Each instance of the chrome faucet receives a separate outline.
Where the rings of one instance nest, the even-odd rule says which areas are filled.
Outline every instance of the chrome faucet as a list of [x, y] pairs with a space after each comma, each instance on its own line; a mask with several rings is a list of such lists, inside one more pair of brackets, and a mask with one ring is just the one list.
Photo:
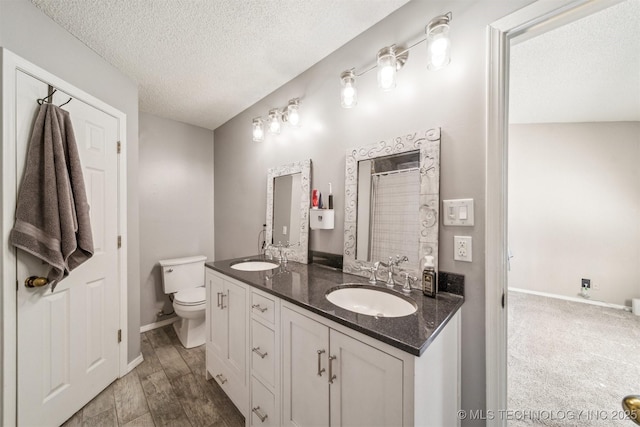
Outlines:
[[[272, 249], [278, 249], [278, 260], [281, 265], [286, 265], [288, 261], [287, 254], [287, 249], [294, 246], [299, 246], [300, 242], [293, 244], [293, 245], [288, 242], [284, 245], [279, 241], [277, 245], [269, 244], [265, 247], [265, 252], [266, 252]], [[272, 256], [271, 252], [268, 254]]]
[[376, 262], [371, 266], [361, 266], [360, 269], [370, 272], [369, 283], [374, 284], [378, 283], [377, 282], [377, 273], [379, 266], [381, 264], [380, 262]]
[[411, 291], [411, 283], [415, 283], [418, 279], [414, 276], [411, 276], [409, 272], [404, 271], [400, 273], [400, 275], [405, 277], [405, 282], [401, 290], [405, 293], [410, 293]]
[[[281, 242], [277, 242], [279, 243], [276, 245], [269, 243], [265, 248], [265, 253], [268, 253], [270, 258], [268, 259], [272, 259], [273, 257], [271, 250], [276, 249], [278, 252], [278, 260], [281, 265], [283, 262], [283, 246]], [[284, 260], [285, 258], [286, 260], [286, 254], [285, 256]]]
[[408, 257], [406, 256], [397, 255], [395, 260], [390, 255], [388, 264], [379, 263], [388, 269], [388, 278], [386, 284], [387, 287], [392, 287], [396, 284], [393, 276], [395, 272], [394, 268], [398, 266], [403, 262], [408, 262]]

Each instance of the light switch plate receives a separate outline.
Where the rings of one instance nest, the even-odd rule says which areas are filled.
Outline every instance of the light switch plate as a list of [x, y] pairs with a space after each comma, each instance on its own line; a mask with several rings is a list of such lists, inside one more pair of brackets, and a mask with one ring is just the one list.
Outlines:
[[454, 236], [454, 260], [468, 262], [472, 262], [472, 236]]
[[443, 219], [443, 225], [448, 226], [474, 226], [474, 206], [473, 199], [453, 199], [451, 200], [443, 200], [443, 209], [441, 215]]

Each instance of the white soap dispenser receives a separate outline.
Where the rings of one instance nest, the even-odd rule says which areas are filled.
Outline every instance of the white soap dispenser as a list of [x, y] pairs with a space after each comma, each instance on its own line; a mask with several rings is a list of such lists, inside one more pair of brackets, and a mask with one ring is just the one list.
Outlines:
[[422, 277], [422, 290], [424, 295], [434, 298], [436, 297], [438, 285], [437, 282], [437, 276], [435, 270], [434, 257], [428, 255], [424, 257]]

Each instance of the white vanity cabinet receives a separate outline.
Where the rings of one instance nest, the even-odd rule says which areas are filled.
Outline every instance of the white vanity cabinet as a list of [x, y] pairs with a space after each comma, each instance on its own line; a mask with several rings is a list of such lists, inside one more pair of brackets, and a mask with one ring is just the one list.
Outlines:
[[455, 313], [422, 354], [418, 357], [252, 286], [247, 285], [208, 268], [206, 275], [207, 291], [207, 371], [220, 385], [245, 417], [247, 426], [364, 426], [455, 426], [460, 424], [457, 414], [460, 407], [460, 312]]
[[322, 425], [343, 426], [359, 425], [374, 426], [403, 426], [403, 361], [399, 359], [288, 308], [282, 308], [283, 362], [283, 425], [294, 426]]
[[246, 420], [248, 425], [265, 427], [270, 426], [280, 426], [280, 330], [277, 326], [280, 320], [280, 304], [278, 298], [252, 288], [250, 309], [251, 335], [250, 355], [251, 365], [251, 385], [250, 420]]
[[281, 304], [282, 362], [282, 424], [290, 426], [326, 425], [337, 426], [459, 426], [458, 412], [461, 406], [460, 395], [460, 312], [455, 314], [419, 357], [415, 356], [283, 300]]
[[206, 314], [207, 329], [206, 346], [206, 366], [208, 375], [214, 378], [246, 418], [248, 412], [248, 406], [249, 388], [247, 374], [247, 348], [249, 343], [248, 322], [248, 310], [249, 293], [248, 286], [235, 280], [207, 269], [205, 277], [207, 297]]

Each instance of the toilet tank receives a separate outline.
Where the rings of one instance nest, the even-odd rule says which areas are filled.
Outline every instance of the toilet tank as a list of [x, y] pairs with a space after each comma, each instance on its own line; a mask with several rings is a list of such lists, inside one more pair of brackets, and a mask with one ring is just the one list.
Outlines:
[[189, 289], [197, 287], [204, 286], [205, 280], [205, 275], [204, 264], [206, 260], [206, 256], [193, 256], [191, 257], [179, 258], [163, 260], [158, 261], [161, 267], [163, 289], [165, 294], [171, 294], [184, 289]]

